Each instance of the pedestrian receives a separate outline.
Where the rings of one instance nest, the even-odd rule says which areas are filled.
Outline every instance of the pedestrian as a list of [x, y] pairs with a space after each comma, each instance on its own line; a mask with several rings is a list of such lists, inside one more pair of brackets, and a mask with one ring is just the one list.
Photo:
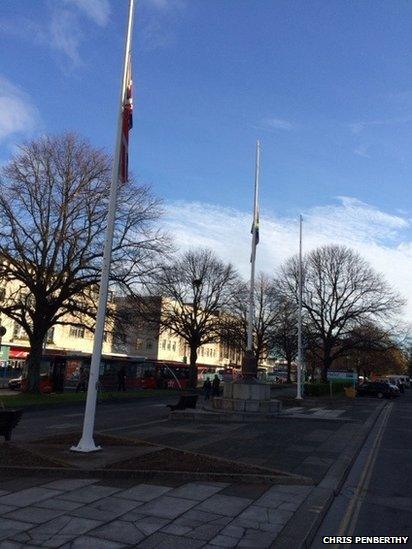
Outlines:
[[79, 375], [78, 382], [76, 388], [76, 393], [80, 391], [86, 392], [86, 387], [87, 375], [85, 369], [83, 365], [81, 365], [79, 369]]
[[212, 384], [212, 397], [219, 396], [220, 390], [220, 380], [217, 374], [215, 374]]
[[119, 370], [117, 375], [118, 377], [118, 391], [126, 391], [126, 383], [125, 385], [126, 377], [126, 371], [124, 366], [122, 366]]
[[204, 381], [203, 388], [204, 396], [205, 400], [209, 400], [211, 391], [212, 391], [212, 384], [209, 378], [206, 378], [205, 383]]

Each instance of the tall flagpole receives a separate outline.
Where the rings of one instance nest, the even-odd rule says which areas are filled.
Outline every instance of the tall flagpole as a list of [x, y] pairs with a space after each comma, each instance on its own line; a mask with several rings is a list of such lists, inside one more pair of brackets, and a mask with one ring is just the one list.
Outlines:
[[100, 446], [95, 446], [93, 435], [94, 429], [99, 371], [100, 366], [107, 304], [109, 278], [114, 230], [120, 166], [120, 157], [122, 134], [122, 125], [123, 107], [126, 93], [128, 62], [131, 50], [131, 44], [134, 7], [134, 0], [129, 0], [128, 22], [124, 53], [123, 74], [119, 105], [116, 142], [109, 201], [106, 232], [103, 255], [103, 259], [94, 339], [87, 394], [82, 436], [77, 446], [73, 446], [71, 450], [79, 452], [89, 452], [100, 450]]
[[256, 254], [257, 238], [256, 223], [258, 223], [258, 204], [259, 182], [260, 158], [260, 144], [258, 139], [256, 145], [255, 177], [254, 194], [253, 226], [252, 243], [251, 268], [251, 273], [249, 295], [248, 327], [247, 332], [247, 351], [251, 351], [253, 354], [253, 330], [254, 308], [254, 297], [255, 275], [255, 264]]
[[298, 354], [297, 377], [297, 394], [296, 399], [302, 399], [302, 377], [303, 363], [302, 340], [302, 227], [303, 219], [301, 214], [299, 217], [299, 253], [298, 276]]

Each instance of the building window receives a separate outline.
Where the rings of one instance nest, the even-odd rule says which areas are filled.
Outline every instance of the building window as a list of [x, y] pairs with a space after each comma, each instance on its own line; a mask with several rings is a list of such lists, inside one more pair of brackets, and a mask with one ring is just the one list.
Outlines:
[[136, 349], [139, 350], [143, 350], [143, 340], [141, 338], [137, 338], [136, 345]]
[[5, 297], [5, 290], [6, 289], [2, 288], [0, 290], [0, 301], [4, 301]]
[[28, 337], [25, 331], [22, 326], [15, 321], [14, 323], [13, 330], [13, 339], [28, 339]]
[[201, 356], [204, 356], [204, 349], [202, 348], [201, 347], [200, 352]]
[[174, 340], [172, 346], [172, 351], [176, 351], [176, 343]]
[[170, 352], [171, 348], [171, 342], [172, 341], [168, 340], [167, 345], [167, 350], [169, 350]]
[[85, 334], [85, 329], [80, 327], [70, 326], [69, 336], [75, 338], [84, 338]]
[[163, 339], [162, 344], [162, 349], [165, 350], [166, 348], [166, 339]]
[[46, 336], [46, 343], [51, 344], [54, 342], [54, 327], [53, 327], [49, 329]]
[[125, 345], [127, 342], [127, 337], [125, 333], [123, 332], [118, 332], [115, 337], [116, 343], [119, 345]]
[[146, 350], [151, 350], [153, 347], [153, 343], [151, 339], [148, 339], [146, 342]]
[[108, 331], [104, 331], [103, 336], [103, 341], [106, 342], [107, 342], [108, 338]]

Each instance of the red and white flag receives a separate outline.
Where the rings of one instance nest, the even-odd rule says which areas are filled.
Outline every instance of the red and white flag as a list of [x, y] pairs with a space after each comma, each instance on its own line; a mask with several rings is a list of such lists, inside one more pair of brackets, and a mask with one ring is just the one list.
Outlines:
[[133, 124], [133, 111], [132, 88], [131, 60], [131, 56], [129, 55], [127, 70], [125, 93], [123, 100], [122, 123], [122, 132], [120, 156], [120, 165], [119, 169], [120, 173], [120, 179], [123, 184], [128, 181], [128, 156], [129, 136], [129, 132], [132, 128]]

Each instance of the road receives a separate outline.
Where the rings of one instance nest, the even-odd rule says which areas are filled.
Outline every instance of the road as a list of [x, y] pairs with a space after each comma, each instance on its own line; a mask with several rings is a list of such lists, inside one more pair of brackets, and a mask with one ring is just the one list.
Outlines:
[[[124, 432], [132, 433], [134, 427], [151, 422], [166, 420], [169, 411], [166, 405], [177, 401], [176, 395], [165, 397], [147, 397], [126, 402], [103, 403], [98, 405], [96, 417], [96, 430], [120, 435]], [[21, 422], [13, 433], [13, 441], [23, 441], [66, 432], [80, 431], [82, 425], [84, 405], [75, 405], [69, 407], [65, 406], [61, 408], [55, 407], [49, 410], [34, 410], [26, 411]]]
[[[412, 544], [412, 389], [409, 389], [395, 401], [388, 402], [368, 438], [350, 472], [341, 492], [335, 499], [323, 521], [312, 543], [312, 549], [319, 549], [326, 546], [321, 542], [324, 536], [354, 537], [359, 536], [410, 536], [409, 546]], [[341, 543], [329, 544], [330, 547], [345, 547], [350, 545], [341, 540]]]
[[[149, 422], [166, 420], [170, 411], [165, 405], [176, 403], [180, 395], [171, 395], [163, 397], [146, 397], [126, 402], [119, 401], [110, 403], [106, 402], [97, 405], [96, 421], [95, 430], [119, 435], [124, 434], [133, 435], [133, 428]], [[72, 432], [81, 429], [84, 409], [84, 405], [76, 404], [72, 406], [54, 407], [49, 410], [27, 410], [24, 414], [23, 419], [13, 433], [13, 440], [20, 441], [28, 440], [64, 432]], [[274, 395], [275, 399], [281, 392], [282, 395], [295, 394], [295, 387], [280, 388]]]

